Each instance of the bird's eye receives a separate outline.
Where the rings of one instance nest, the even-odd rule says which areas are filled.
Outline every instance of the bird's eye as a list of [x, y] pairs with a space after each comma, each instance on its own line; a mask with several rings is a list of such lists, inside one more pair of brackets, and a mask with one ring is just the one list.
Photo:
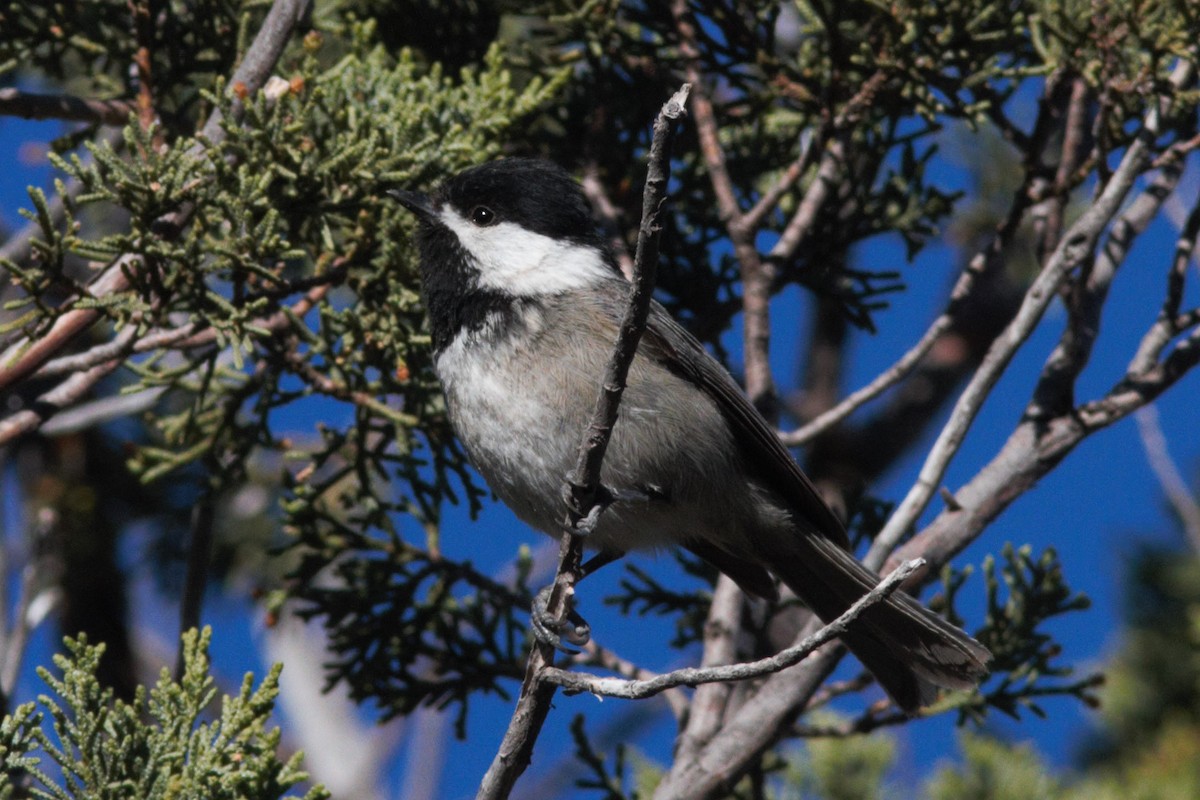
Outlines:
[[497, 217], [494, 211], [487, 207], [481, 205], [473, 208], [470, 213], [470, 217], [473, 224], [480, 227], [484, 227], [492, 225], [497, 221]]

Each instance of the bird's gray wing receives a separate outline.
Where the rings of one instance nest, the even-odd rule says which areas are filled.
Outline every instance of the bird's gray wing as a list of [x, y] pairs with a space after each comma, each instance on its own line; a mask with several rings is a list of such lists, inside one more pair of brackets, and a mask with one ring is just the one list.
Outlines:
[[806, 476], [772, 428], [748, 400], [742, 390], [725, 369], [681, 326], [657, 303], [653, 302], [639, 354], [657, 360], [673, 372], [691, 381], [713, 399], [729, 424], [742, 450], [748, 470], [785, 499], [794, 511], [823, 536], [844, 549], [849, 550], [849, 539], [842, 524], [822, 498], [810, 479]]

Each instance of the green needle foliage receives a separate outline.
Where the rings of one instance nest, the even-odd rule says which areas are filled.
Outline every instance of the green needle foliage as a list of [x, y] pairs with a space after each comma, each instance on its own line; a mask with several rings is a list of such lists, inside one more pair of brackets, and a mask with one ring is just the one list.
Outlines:
[[[34, 797], [49, 800], [183, 800], [274, 800], [308, 778], [300, 769], [300, 753], [283, 761], [279, 759], [280, 730], [267, 727], [277, 694], [281, 665], [275, 665], [256, 689], [248, 673], [237, 696], [222, 696], [219, 715], [211, 715], [218, 691], [209, 671], [208, 649], [212, 630], [201, 631], [190, 631], [183, 636], [184, 676], [176, 682], [165, 668], [157, 684], [148, 691], [140, 686], [132, 703], [113, 699], [112, 690], [101, 685], [95, 674], [105, 647], [88, 645], [84, 639], [66, 639], [67, 655], [54, 656], [59, 676], [43, 668], [38, 672], [52, 693], [19, 707], [0, 724], [0, 798]], [[304, 800], [319, 800], [330, 795], [321, 787], [313, 787], [303, 795]]]
[[[146, 441], [133, 451], [129, 465], [145, 482], [171, 480], [195, 464], [204, 467], [206, 491], [218, 492], [246, 481], [251, 460], [272, 454], [283, 467], [279, 520], [291, 537], [297, 566], [288, 591], [327, 623], [338, 655], [329, 680], [348, 680], [356, 697], [375, 700], [389, 717], [425, 702], [461, 702], [474, 690], [499, 690], [497, 680], [513, 678], [524, 637], [513, 612], [529, 603], [525, 587], [501, 587], [465, 565], [442, 560], [411, 543], [436, 534], [441, 505], [462, 498], [477, 508], [481, 494], [446, 423], [440, 389], [432, 377], [411, 244], [412, 219], [385, 193], [390, 187], [424, 188], [469, 165], [495, 157], [512, 130], [557, 94], [568, 74], [560, 69], [517, 85], [496, 46], [454, 77], [407, 50], [391, 55], [380, 46], [372, 24], [332, 23], [327, 33], [310, 32], [289, 60], [282, 88], [249, 101], [240, 123], [227, 122], [220, 144], [131, 124], [118, 144], [89, 146], [90, 159], [53, 157], [56, 165], [83, 186], [62, 228], [53, 224], [40, 192], [30, 192], [41, 234], [32, 267], [4, 263], [23, 292], [8, 308], [22, 314], [10, 329], [35, 336], [72, 308], [101, 310], [116, 331], [180, 333], [163, 346], [129, 352], [123, 393], [164, 392]], [[97, 300], [89, 299], [78, 258], [105, 264], [123, 255], [135, 258], [128, 289]], [[124, 213], [130, 225], [98, 236], [76, 220], [94, 208]], [[283, 414], [349, 418], [338, 425], [319, 423], [305, 442], [279, 421]], [[218, 83], [204, 96], [231, 119], [232, 96]], [[339, 587], [317, 579], [335, 561]], [[71, 305], [53, 302], [65, 292], [82, 296]], [[176, 229], [171, 216], [187, 212], [191, 222]], [[463, 578], [479, 595], [458, 596]], [[462, 665], [458, 679], [440, 673]], [[195, 346], [174, 347], [189, 335]]]
[[[959, 708], [960, 720], [983, 721], [989, 708], [1017, 718], [1023, 708], [1040, 717], [1047, 715], [1039, 701], [1050, 696], [1072, 696], [1093, 707], [1098, 705], [1094, 690], [1104, 682], [1102, 676], [1095, 673], [1073, 678], [1075, 667], [1058, 662], [1064, 650], [1044, 628], [1046, 622], [1062, 615], [1087, 610], [1091, 601], [1084, 595], [1074, 592], [1065, 581], [1056, 552], [1049, 547], [1036, 559], [1028, 545], [1017, 548], [1006, 542], [1001, 551], [1001, 561], [989, 555], [982, 565], [987, 604], [984, 625], [972, 634], [993, 653], [991, 680], [967, 698], [955, 697], [951, 702]], [[954, 602], [971, 570], [956, 572], [948, 568], [944, 572], [945, 596], [940, 602], [949, 610], [948, 617], [958, 625], [964, 621], [954, 610]]]

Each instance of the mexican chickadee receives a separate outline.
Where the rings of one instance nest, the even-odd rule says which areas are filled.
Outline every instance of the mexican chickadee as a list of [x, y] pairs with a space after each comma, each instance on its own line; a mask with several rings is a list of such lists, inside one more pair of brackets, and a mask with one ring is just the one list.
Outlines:
[[[444, 182], [431, 196], [399, 190], [391, 193], [418, 218], [422, 289], [431, 327], [436, 371], [443, 385], [450, 419], [473, 464], [498, 496], [526, 523], [557, 538], [565, 512], [560, 488], [574, 466], [580, 437], [593, 411], [599, 381], [611, 352], [629, 289], [597, 231], [580, 188], [565, 171], [546, 161], [506, 158], [466, 170]], [[586, 541], [604, 554], [681, 545], [718, 568], [752, 595], [777, 598], [773, 572], [823, 620], [833, 620], [879, 581], [850, 554], [847, 532], [731, 376], [656, 302], [630, 373], [602, 470], [602, 483], [615, 497]], [[937, 688], [971, 688], [986, 675], [990, 651], [903, 592], [869, 608], [842, 638], [901, 708], [911, 711], [936, 699]]]

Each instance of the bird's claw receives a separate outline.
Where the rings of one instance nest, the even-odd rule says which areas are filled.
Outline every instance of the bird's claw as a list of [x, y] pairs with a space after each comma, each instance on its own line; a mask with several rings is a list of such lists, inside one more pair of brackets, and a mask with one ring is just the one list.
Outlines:
[[575, 611], [573, 596], [568, 596], [566, 602], [566, 617], [562, 622], [549, 612], [550, 600], [553, 588], [553, 584], [539, 591], [533, 600], [531, 611], [531, 624], [533, 635], [540, 643], [549, 645], [565, 653], [574, 655], [580, 652], [567, 646], [563, 642], [580, 648], [590, 642], [590, 625]]

